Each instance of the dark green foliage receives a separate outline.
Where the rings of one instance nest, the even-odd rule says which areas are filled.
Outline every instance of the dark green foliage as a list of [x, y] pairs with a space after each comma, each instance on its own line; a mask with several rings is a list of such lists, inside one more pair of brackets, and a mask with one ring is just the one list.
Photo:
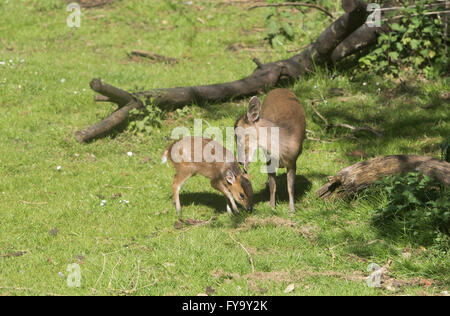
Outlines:
[[410, 173], [404, 176], [400, 175], [387, 177], [377, 183], [387, 195], [388, 201], [384, 207], [377, 209], [373, 221], [376, 226], [381, 227], [386, 231], [396, 233], [403, 232], [409, 235], [421, 243], [439, 243], [450, 241], [449, 237], [450, 221], [450, 193], [446, 187], [441, 186], [429, 177], [416, 173]]
[[442, 20], [433, 15], [425, 15], [426, 12], [443, 10], [443, 8], [437, 7], [427, 8], [426, 5], [429, 1], [422, 0], [415, 2], [415, 8], [410, 7], [394, 13], [396, 15], [402, 14], [403, 17], [396, 23], [391, 24], [389, 33], [380, 35], [377, 48], [359, 60], [360, 66], [365, 69], [373, 70], [379, 73], [389, 73], [397, 77], [401, 68], [410, 68], [423, 74], [428, 77], [432, 77], [440, 74], [448, 69], [448, 59], [446, 55], [446, 48], [448, 40], [444, 37], [444, 26]]
[[128, 129], [136, 134], [151, 134], [154, 128], [160, 128], [163, 122], [164, 112], [160, 108], [156, 106], [152, 103], [151, 103], [142, 108], [136, 109], [131, 110], [130, 112]]
[[450, 135], [442, 145], [441, 148], [442, 160], [449, 162], [450, 162]]
[[283, 46], [286, 41], [292, 41], [294, 38], [294, 30], [290, 21], [294, 20], [293, 19], [293, 15], [288, 12], [284, 11], [280, 13], [276, 10], [273, 11], [276, 13], [272, 13], [267, 16], [268, 34], [265, 39], [268, 40], [272, 47]]

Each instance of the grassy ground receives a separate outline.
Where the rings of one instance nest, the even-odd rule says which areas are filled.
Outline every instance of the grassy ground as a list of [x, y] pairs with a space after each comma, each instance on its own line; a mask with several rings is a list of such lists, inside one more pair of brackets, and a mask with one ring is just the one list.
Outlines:
[[[84, 10], [79, 30], [66, 27], [67, 14], [63, 0], [0, 1], [0, 38], [8, 47], [0, 46], [0, 98], [0, 295], [91, 295], [127, 294], [144, 295], [196, 295], [211, 287], [215, 295], [348, 295], [439, 294], [450, 285], [450, 256], [435, 246], [420, 245], [407, 235], [392, 237], [370, 225], [374, 210], [387, 201], [385, 196], [369, 192], [351, 202], [325, 202], [316, 198], [314, 191], [342, 167], [362, 159], [350, 153], [359, 150], [370, 156], [404, 153], [439, 156], [439, 145], [450, 132], [449, 109], [441, 97], [441, 91], [448, 91], [448, 78], [432, 81], [413, 78], [404, 84], [362, 73], [353, 75], [337, 72], [335, 78], [323, 70], [291, 87], [305, 106], [308, 129], [313, 131], [312, 137], [333, 142], [307, 141], [298, 163], [296, 186], [296, 215], [289, 216], [284, 171], [280, 171], [277, 208], [273, 210], [269, 207], [265, 190], [266, 177], [258, 172], [259, 164], [250, 165], [250, 172], [257, 200], [254, 213], [230, 218], [225, 211], [225, 199], [211, 188], [207, 179], [200, 177], [191, 178], [182, 189], [181, 200], [185, 217], [207, 220], [214, 216], [218, 218], [207, 225], [174, 229], [176, 214], [171, 201], [172, 168], [160, 164], [160, 156], [167, 145], [171, 130], [178, 126], [193, 127], [193, 118], [202, 118], [204, 126], [232, 126], [236, 117], [245, 112], [246, 100], [202, 107], [192, 106], [182, 111], [169, 113], [161, 128], [140, 136], [128, 131], [87, 144], [75, 143], [74, 131], [105, 118], [115, 107], [106, 103], [94, 104], [88, 84], [93, 77], [100, 77], [112, 84], [126, 89], [167, 87], [228, 81], [245, 76], [253, 70], [252, 55], [267, 62], [289, 56], [288, 50], [305, 45], [330, 23], [330, 19], [319, 12], [298, 13], [297, 41], [282, 49], [273, 49], [264, 42], [266, 9], [247, 11], [242, 6], [194, 1], [191, 6], [179, 1], [116, 1], [107, 7]], [[421, 280], [395, 290], [369, 288], [364, 280], [369, 263], [385, 264], [392, 259], [389, 274], [399, 280]], [[372, 126], [384, 131], [382, 139], [364, 131], [354, 136], [346, 129], [323, 130], [323, 124], [310, 107], [309, 99], [327, 101], [317, 103], [317, 108], [330, 122]], [[127, 54], [132, 49], [143, 49], [182, 59], [177, 65], [156, 64], [128, 59]], [[66, 281], [68, 264], [79, 263], [82, 275], [81, 287], [69, 288]], [[255, 270], [254, 274], [246, 253], [236, 241], [240, 242], [251, 255]], [[343, 95], [331, 96], [329, 88], [341, 88]], [[289, 294], [283, 291], [290, 283], [296, 286]], [[339, 14], [337, 4], [327, 6], [334, 13]]]

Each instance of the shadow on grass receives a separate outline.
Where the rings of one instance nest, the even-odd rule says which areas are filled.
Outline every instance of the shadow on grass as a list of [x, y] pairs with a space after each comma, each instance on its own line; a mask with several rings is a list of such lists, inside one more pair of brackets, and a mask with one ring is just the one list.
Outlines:
[[226, 212], [226, 198], [219, 193], [201, 192], [188, 192], [186, 193], [180, 193], [180, 202], [182, 206], [185, 205], [185, 206], [193, 204], [200, 204], [209, 208], [211, 208], [218, 212]]
[[[295, 201], [300, 199], [312, 188], [312, 183], [308, 179], [301, 175], [296, 175], [295, 180], [295, 184], [294, 191]], [[276, 177], [276, 182], [277, 186], [276, 191], [276, 202], [284, 202], [289, 201], [289, 197], [287, 187], [287, 175], [286, 173]], [[269, 193], [269, 189], [267, 185], [265, 186], [267, 187], [254, 194], [254, 203], [267, 202], [270, 200]]]
[[[180, 193], [180, 201], [181, 205], [201, 204], [202, 205], [213, 209], [219, 212], [226, 212], [226, 198], [219, 193], [201, 192], [189, 192], [185, 193]], [[295, 199], [298, 200], [302, 198], [311, 188], [312, 184], [308, 179], [301, 175], [296, 175], [295, 182]], [[289, 200], [287, 189], [287, 178], [286, 173], [277, 177], [277, 189], [276, 198], [277, 202], [285, 202]], [[269, 191], [267, 187], [254, 194], [253, 200], [254, 204], [262, 203], [269, 201]], [[241, 218], [245, 219], [244, 214], [251, 214], [238, 204]]]

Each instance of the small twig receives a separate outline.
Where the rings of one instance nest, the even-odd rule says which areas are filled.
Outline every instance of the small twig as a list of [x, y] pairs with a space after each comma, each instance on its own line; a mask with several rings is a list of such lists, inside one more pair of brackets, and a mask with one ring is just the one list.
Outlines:
[[[401, 10], [413, 8], [414, 8], [418, 7], [415, 5], [411, 5], [413, 6], [403, 7], [387, 7], [378, 9], [378, 10], [383, 11]], [[426, 8], [436, 6], [440, 6], [445, 4], [441, 2], [442, 3], [437, 3], [425, 5]]]
[[95, 292], [97, 285], [103, 275], [105, 269], [106, 261], [106, 255], [103, 253], [102, 252], [103, 258], [103, 267], [99, 277], [96, 282], [93, 289], [93, 292]]
[[110, 278], [108, 285], [108, 289], [111, 289], [112, 279], [113, 281], [114, 272], [116, 268], [120, 263], [120, 258], [119, 256], [118, 261], [114, 267], [113, 267]]
[[348, 243], [347, 242], [346, 240], [345, 242], [338, 244], [332, 247], [329, 247], [328, 249], [331, 254], [332, 258], [332, 268], [334, 268], [335, 260], [336, 257], [334, 251], [333, 253], [333, 249], [337, 247]]
[[300, 51], [312, 45], [312, 43], [305, 45], [295, 49], [289, 50], [287, 50], [288, 53], [292, 53]]
[[1, 43], [2, 43], [7, 50], [12, 51], [13, 49], [12, 47], [8, 46], [8, 45], [4, 39], [2, 38], [0, 38]]
[[7, 258], [14, 257], [18, 257], [22, 256], [28, 252], [26, 251], [18, 251], [16, 252], [10, 253], [2, 255], [0, 255], [0, 258]]
[[[445, 10], [447, 11], [443, 11], [427, 12], [419, 14], [407, 15], [412, 17], [417, 16], [436, 15], [443, 13], [450, 13], [450, 10]], [[398, 19], [404, 17], [408, 16], [406, 15], [399, 15], [392, 18], [381, 19], [381, 21], [389, 21]]]
[[49, 203], [47, 202], [30, 202], [22, 200], [18, 200], [21, 202], [28, 205], [44, 205]]
[[382, 133], [372, 128], [368, 127], [355, 127], [351, 125], [343, 123], [334, 124], [330, 124], [326, 118], [316, 109], [314, 105], [314, 101], [311, 101], [311, 106], [314, 111], [324, 122], [326, 126], [326, 129], [334, 127], [342, 127], [347, 128], [353, 131], [353, 132], [362, 131], [367, 131], [371, 132], [377, 136], [382, 138], [383, 134]]
[[107, 184], [105, 184], [104, 187], [110, 187], [124, 189], [133, 189], [133, 187], [131, 186], [118, 186]]
[[252, 273], [256, 272], [255, 271], [255, 269], [252, 257], [251, 255], [243, 245], [243, 244], [236, 240], [232, 237], [231, 233], [229, 233], [230, 238], [236, 243], [241, 246], [246, 253], [247, 253], [249, 260], [251, 264], [252, 269]]
[[102, 0], [104, 1], [94, 2], [95, 3], [83, 2], [82, 0], [81, 5], [81, 7], [86, 8], [92, 8], [99, 7], [103, 6], [112, 2], [114, 0]]
[[321, 11], [327, 15], [332, 18], [334, 18], [332, 14], [329, 12], [323, 7], [319, 5], [311, 4], [307, 3], [287, 2], [286, 3], [282, 3], [268, 4], [269, 3], [263, 4], [259, 4], [251, 7], [247, 10], [251, 10], [256, 8], [265, 7], [285, 7], [289, 6], [300, 7], [307, 7], [314, 8]]
[[253, 59], [252, 57], [253, 62], [258, 66], [256, 67], [260, 69], [264, 66], [263, 65], [259, 60], [258, 58], [254, 57]]
[[311, 104], [311, 106], [315, 113], [325, 122], [326, 128], [327, 128], [331, 125], [328, 122], [328, 121], [325, 117], [321, 115], [319, 111], [315, 108], [314, 103], [314, 101], [312, 101]]
[[169, 57], [161, 55], [151, 52], [140, 50], [133, 50], [130, 52], [130, 56], [131, 55], [148, 58], [152, 60], [158, 62], [175, 63], [179, 62], [177, 58]]
[[305, 138], [308, 140], [321, 142], [324, 143], [332, 143], [332, 141], [328, 140], [323, 140], [319, 138], [315, 138], [307, 136], [309, 137]]
[[380, 137], [382, 137], [382, 133], [372, 128], [368, 127], [355, 127], [348, 124], [332, 124], [328, 126], [331, 127], [342, 127], [347, 128], [353, 131], [353, 132], [362, 131], [367, 131], [371, 132], [377, 136]]
[[137, 280], [135, 285], [133, 289], [133, 292], [136, 292], [138, 284], [139, 284], [140, 274], [140, 260], [137, 260], [137, 271], [138, 275], [137, 276]]

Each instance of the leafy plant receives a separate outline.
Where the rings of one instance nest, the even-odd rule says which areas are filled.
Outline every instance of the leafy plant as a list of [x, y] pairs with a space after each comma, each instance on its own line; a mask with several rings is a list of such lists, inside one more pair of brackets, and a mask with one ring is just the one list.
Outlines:
[[[400, 11], [403, 17], [397, 22], [390, 25], [390, 32], [385, 34], [381, 34], [378, 39], [378, 46], [367, 55], [359, 59], [359, 63], [362, 68], [371, 70], [381, 73], [388, 73], [395, 76], [399, 74], [400, 68], [410, 68], [431, 77], [447, 70], [448, 66], [448, 59], [446, 52], [447, 40], [444, 35], [444, 26], [441, 20], [432, 15], [425, 15], [429, 10], [426, 5], [429, 1], [423, 0], [415, 1], [415, 7], [406, 7]], [[437, 10], [435, 6], [432, 10]]]
[[450, 241], [449, 237], [450, 221], [450, 193], [446, 187], [441, 186], [432, 179], [424, 175], [417, 173], [410, 173], [403, 176], [398, 175], [385, 178], [377, 183], [387, 195], [388, 199], [387, 204], [383, 207], [377, 210], [373, 220], [377, 226], [390, 226], [398, 231], [402, 231], [413, 236], [422, 242], [440, 242], [444, 240]]
[[283, 46], [286, 41], [292, 41], [294, 38], [294, 30], [290, 21], [294, 19], [291, 13], [284, 11], [280, 13], [275, 8], [274, 13], [269, 14], [266, 19], [268, 28], [268, 35], [265, 39], [269, 41], [272, 47], [276, 47]]
[[160, 128], [162, 124], [164, 116], [164, 112], [160, 108], [153, 104], [153, 102], [149, 102], [145, 107], [140, 108], [131, 110], [130, 112], [128, 129], [133, 132], [137, 134], [152, 133], [155, 128]]

